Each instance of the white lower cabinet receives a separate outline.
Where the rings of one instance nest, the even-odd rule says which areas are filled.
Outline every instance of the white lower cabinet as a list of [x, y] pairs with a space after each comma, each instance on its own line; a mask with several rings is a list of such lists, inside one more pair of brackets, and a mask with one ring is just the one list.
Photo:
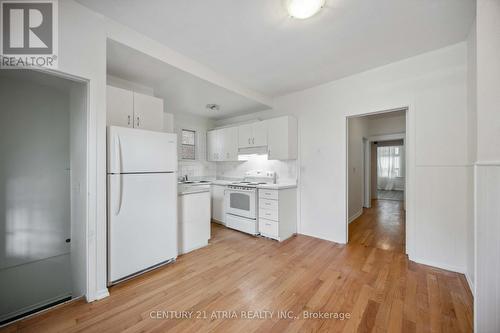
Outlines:
[[178, 250], [179, 254], [184, 254], [202, 247], [207, 246], [211, 235], [210, 228], [210, 192], [200, 192], [181, 195], [178, 198]]
[[224, 196], [225, 186], [212, 184], [211, 187], [211, 198], [212, 216], [212, 220], [221, 224], [225, 224], [224, 215]]
[[259, 218], [259, 231], [261, 235], [271, 238], [276, 239], [280, 238], [279, 237], [279, 229], [278, 222], [269, 220], [263, 218]]
[[296, 219], [297, 214], [296, 195], [296, 188], [289, 188], [280, 190], [268, 189], [259, 189], [259, 213], [258, 217], [259, 233], [263, 236], [282, 241], [286, 240], [297, 232]]

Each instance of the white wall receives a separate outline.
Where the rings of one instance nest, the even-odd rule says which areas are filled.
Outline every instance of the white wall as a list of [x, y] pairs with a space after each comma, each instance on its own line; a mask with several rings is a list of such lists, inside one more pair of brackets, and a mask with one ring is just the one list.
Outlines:
[[397, 134], [405, 132], [406, 122], [406, 115], [389, 116], [387, 115], [383, 117], [375, 117], [377, 118], [370, 117], [368, 121], [368, 131], [367, 135], [372, 136], [388, 134]]
[[348, 119], [348, 217], [350, 222], [362, 213], [363, 208], [364, 196], [363, 190], [364, 186], [364, 149], [363, 138], [367, 138], [368, 134], [368, 119], [365, 117], [354, 117]]
[[119, 77], [107, 74], [107, 85], [140, 93], [151, 96], [154, 96], [154, 88], [150, 87], [123, 79]]
[[299, 137], [300, 211], [299, 232], [305, 234], [342, 243], [346, 243], [346, 116], [410, 106], [407, 150], [414, 158], [412, 164], [407, 166], [407, 176], [411, 176], [408, 198], [407, 223], [413, 229], [408, 232], [415, 238], [407, 241], [410, 259], [461, 272], [465, 271], [466, 226], [472, 207], [468, 197], [471, 190], [471, 163], [467, 149], [470, 135], [467, 124], [467, 47], [464, 42], [313, 88], [278, 98], [275, 102], [275, 110], [219, 121], [218, 125], [259, 117], [268, 118], [278, 115], [293, 114], [299, 119]]
[[0, 124], [0, 154], [3, 158], [0, 167], [0, 247], [0, 321], [12, 316], [71, 294], [70, 245], [64, 241], [70, 237], [70, 149], [69, 94], [51, 87], [11, 78], [0, 77], [0, 97], [3, 120]]
[[477, 154], [475, 191], [476, 195], [476, 227], [475, 242], [476, 246], [475, 261], [476, 266], [475, 277], [475, 332], [500, 332], [500, 326], [500, 222], [500, 114], [499, 110], [500, 96], [500, 0], [478, 0], [477, 5], [476, 27], [477, 59]]

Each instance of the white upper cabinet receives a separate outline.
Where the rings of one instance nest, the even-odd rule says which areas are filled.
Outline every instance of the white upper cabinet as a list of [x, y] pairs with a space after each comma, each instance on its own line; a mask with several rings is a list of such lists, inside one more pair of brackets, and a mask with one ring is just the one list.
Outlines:
[[218, 130], [212, 130], [207, 132], [207, 160], [210, 161], [219, 161], [218, 158], [218, 154], [220, 149], [219, 146], [219, 134]]
[[241, 148], [251, 147], [252, 146], [253, 132], [253, 125], [251, 124], [245, 124], [247, 125], [242, 125], [238, 127], [238, 146]]
[[238, 126], [212, 130], [207, 132], [207, 159], [210, 161], [238, 161], [238, 153], [239, 149], [243, 149], [242, 153], [246, 153], [245, 148], [267, 147], [269, 160], [286, 160], [297, 159], [298, 134], [296, 117], [288, 116], [281, 117]]
[[107, 126], [113, 126], [130, 127], [156, 131], [163, 131], [163, 100], [152, 96], [137, 93], [127, 90], [110, 86], [107, 86]]
[[267, 145], [268, 135], [268, 125], [267, 121], [261, 121], [253, 124], [253, 138], [252, 143], [254, 147], [260, 147], [265, 146]]
[[134, 127], [137, 128], [155, 131], [163, 131], [163, 100], [152, 96], [141, 94], [134, 92]]
[[276, 118], [267, 120], [268, 130], [267, 144], [268, 148], [268, 160], [288, 160], [297, 158], [297, 147], [298, 143], [297, 126], [297, 121], [294, 117], [288, 116]]
[[261, 121], [253, 123], [242, 125], [238, 127], [238, 142], [239, 148], [244, 148], [261, 147], [267, 145], [267, 133], [268, 135], [267, 126], [267, 121]]
[[213, 130], [207, 132], [207, 159], [210, 161], [238, 161], [238, 127], [231, 127], [229, 128], [225, 128]]
[[222, 128], [223, 136], [222, 144], [223, 148], [223, 160], [228, 161], [238, 161], [238, 128], [236, 127]]
[[124, 127], [133, 127], [133, 92], [123, 89], [110, 86], [107, 86], [107, 125], [119, 126]]

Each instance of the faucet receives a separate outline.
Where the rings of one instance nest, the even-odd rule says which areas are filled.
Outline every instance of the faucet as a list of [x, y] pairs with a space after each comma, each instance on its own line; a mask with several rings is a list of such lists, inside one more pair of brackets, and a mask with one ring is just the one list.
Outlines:
[[189, 181], [188, 180], [188, 175], [187, 174], [183, 176], [182, 180], [185, 182]]

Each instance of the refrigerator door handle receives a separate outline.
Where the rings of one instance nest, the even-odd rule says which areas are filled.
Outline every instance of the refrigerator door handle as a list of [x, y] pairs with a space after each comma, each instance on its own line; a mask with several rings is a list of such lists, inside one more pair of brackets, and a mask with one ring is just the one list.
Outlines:
[[116, 191], [113, 193], [116, 193], [115, 212], [115, 217], [116, 215], [117, 217], [120, 212], [122, 204], [122, 183], [123, 179], [122, 170], [122, 159], [121, 144], [120, 140], [119, 135], [116, 135], [115, 140], [115, 160], [118, 173], [118, 179]]
[[114, 144], [115, 142], [115, 160], [117, 172], [119, 174], [123, 173], [122, 172], [122, 157], [121, 144], [119, 135], [117, 135], [116, 134]]
[[121, 210], [122, 202], [122, 195], [123, 197], [122, 191], [123, 193], [122, 186], [123, 176], [124, 175], [121, 174], [117, 175], [117, 179], [118, 177], [113, 193], [115, 193], [115, 201], [114, 208], [115, 206], [114, 212], [114, 216], [118, 216]]

